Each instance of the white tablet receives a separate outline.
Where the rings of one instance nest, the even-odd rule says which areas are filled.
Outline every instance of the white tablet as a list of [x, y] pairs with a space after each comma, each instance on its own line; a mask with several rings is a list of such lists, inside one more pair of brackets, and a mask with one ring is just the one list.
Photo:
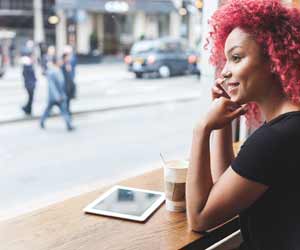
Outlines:
[[141, 189], [127, 187], [121, 186], [114, 186], [90, 204], [84, 209], [84, 212], [107, 216], [109, 216], [132, 220], [139, 221], [144, 221], [163, 203], [165, 199], [165, 195], [163, 192], [159, 192]]

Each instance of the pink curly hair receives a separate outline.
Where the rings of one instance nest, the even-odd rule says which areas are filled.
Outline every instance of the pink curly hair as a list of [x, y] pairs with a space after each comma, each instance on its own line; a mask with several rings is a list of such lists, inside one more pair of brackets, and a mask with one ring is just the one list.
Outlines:
[[[284, 94], [293, 102], [299, 104], [300, 102], [300, 11], [296, 8], [289, 8], [285, 6], [278, 0], [232, 0], [227, 2], [216, 11], [209, 21], [211, 27], [211, 31], [207, 40], [208, 43], [212, 42], [210, 62], [215, 65], [219, 74], [225, 63], [224, 46], [227, 37], [232, 30], [237, 27], [241, 28], [253, 36], [256, 41], [261, 47], [269, 60], [271, 66], [270, 70], [280, 80]], [[249, 103], [249, 111], [246, 116], [248, 124], [261, 124], [261, 114], [257, 105], [253, 103]]]

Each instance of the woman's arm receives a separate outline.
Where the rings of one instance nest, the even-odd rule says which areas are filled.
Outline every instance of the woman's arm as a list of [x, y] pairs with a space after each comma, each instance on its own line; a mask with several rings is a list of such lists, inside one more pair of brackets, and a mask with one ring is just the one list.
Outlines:
[[[234, 159], [234, 155], [232, 145], [232, 127], [231, 122], [224, 127], [218, 130], [213, 131], [211, 140], [212, 144], [210, 148], [211, 152], [211, 171], [213, 182], [214, 184], [228, 167], [233, 159]], [[224, 79], [217, 79], [216, 84], [212, 87], [211, 92], [212, 100], [219, 99], [217, 98], [223, 97], [227, 98], [229, 97], [222, 87], [220, 87], [221, 82], [224, 82]]]
[[[187, 200], [187, 210], [188, 220], [191, 226], [196, 221], [194, 220], [203, 209], [208, 199], [209, 195], [214, 183], [213, 181], [210, 160], [210, 136], [213, 130], [224, 129], [225, 133], [232, 121], [232, 120], [245, 112], [244, 108], [240, 107], [232, 111], [231, 107], [235, 104], [228, 99], [223, 97], [221, 97], [214, 100], [210, 110], [201, 120], [194, 130], [193, 136], [191, 153], [189, 171], [188, 169], [187, 188], [186, 192]], [[219, 169], [213, 173], [215, 174], [222, 175], [219, 165]], [[229, 139], [222, 135], [226, 138], [217, 138], [219, 139]], [[223, 167], [225, 162], [220, 165]], [[220, 147], [218, 151], [222, 151]], [[222, 161], [222, 158], [217, 160]]]
[[196, 222], [195, 218], [201, 211], [207, 202], [208, 196], [213, 186], [213, 182], [212, 177], [210, 166], [210, 156], [209, 141], [211, 130], [206, 124], [202, 123], [195, 128], [193, 134], [192, 147], [191, 151], [190, 164], [188, 171], [186, 190], [187, 208], [187, 215], [189, 226], [190, 224], [193, 230], [195, 227], [194, 223]]
[[213, 131], [212, 136], [212, 144], [210, 149], [211, 155], [211, 171], [213, 182], [214, 183], [216, 183], [219, 178], [226, 170], [230, 165], [232, 161], [234, 158], [234, 154], [232, 144], [233, 143], [232, 138], [232, 127], [231, 123], [221, 129]]
[[235, 173], [230, 167], [219, 177], [218, 181], [214, 184], [212, 180], [210, 161], [210, 155], [209, 138], [212, 131], [217, 129], [221, 129], [230, 124], [233, 119], [247, 112], [244, 107], [240, 107], [232, 111], [231, 107], [234, 103], [227, 99], [222, 97], [214, 100], [210, 111], [205, 117], [201, 119], [201, 123], [194, 130], [190, 162], [188, 173], [186, 190], [187, 208], [187, 212], [188, 222], [191, 228], [196, 231], [203, 231], [216, 226], [231, 218], [243, 209], [249, 206], [267, 190], [266, 186], [244, 178]]

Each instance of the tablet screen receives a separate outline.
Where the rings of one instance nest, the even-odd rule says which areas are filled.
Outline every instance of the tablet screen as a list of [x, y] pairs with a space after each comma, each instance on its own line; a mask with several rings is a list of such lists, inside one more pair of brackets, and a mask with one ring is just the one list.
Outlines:
[[94, 205], [92, 208], [96, 210], [108, 211], [121, 214], [125, 214], [135, 216], [140, 216], [158, 200], [162, 195], [158, 194], [122, 188], [117, 188], [108, 196]]

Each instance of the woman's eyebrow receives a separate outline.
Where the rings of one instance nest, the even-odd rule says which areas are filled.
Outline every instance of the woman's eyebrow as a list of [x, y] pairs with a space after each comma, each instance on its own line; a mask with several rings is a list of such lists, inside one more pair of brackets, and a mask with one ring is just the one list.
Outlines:
[[231, 51], [237, 48], [242, 48], [242, 46], [236, 45], [234, 46], [230, 49], [228, 50], [226, 54], [228, 55]]

